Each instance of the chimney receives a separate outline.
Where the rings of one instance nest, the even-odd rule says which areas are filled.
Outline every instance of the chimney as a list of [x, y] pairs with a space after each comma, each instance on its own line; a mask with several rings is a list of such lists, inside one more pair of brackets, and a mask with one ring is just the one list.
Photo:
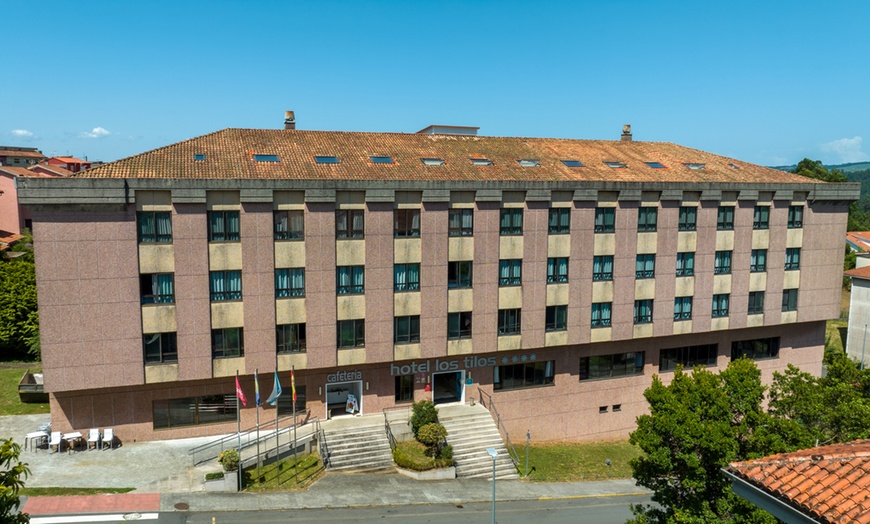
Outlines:
[[623, 131], [621, 137], [621, 141], [627, 142], [631, 142], [632, 140], [631, 125], [626, 123], [623, 127]]
[[284, 130], [295, 130], [296, 128], [295, 116], [294, 111], [285, 111], [284, 126]]

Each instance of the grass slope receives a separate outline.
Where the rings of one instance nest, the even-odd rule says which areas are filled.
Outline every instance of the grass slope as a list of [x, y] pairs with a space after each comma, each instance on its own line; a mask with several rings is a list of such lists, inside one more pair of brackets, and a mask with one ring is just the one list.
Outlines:
[[36, 362], [25, 363], [21, 362], [2, 362], [0, 365], [0, 416], [12, 415], [35, 414], [45, 414], [49, 413], [49, 403], [29, 404], [22, 403], [19, 399], [17, 386], [23, 374], [28, 368], [35, 373], [41, 372], [41, 367], [40, 363]]

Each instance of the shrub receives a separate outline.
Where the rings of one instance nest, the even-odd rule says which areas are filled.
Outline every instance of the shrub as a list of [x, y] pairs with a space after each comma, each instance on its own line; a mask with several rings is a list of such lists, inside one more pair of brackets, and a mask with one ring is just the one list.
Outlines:
[[438, 423], [438, 414], [434, 404], [428, 400], [422, 400], [412, 404], [412, 414], [410, 420], [413, 432], [416, 437], [420, 428], [428, 424], [434, 423]]
[[224, 471], [230, 472], [238, 470], [240, 459], [239, 453], [235, 450], [230, 450], [225, 450], [220, 453], [218, 457], [218, 461], [223, 467]]
[[418, 441], [427, 446], [427, 455], [436, 458], [441, 458], [441, 449], [447, 435], [447, 431], [445, 427], [438, 423], [431, 423], [420, 427], [416, 437]]
[[425, 471], [437, 468], [449, 467], [453, 464], [452, 459], [447, 459], [443, 458], [439, 459], [426, 456], [424, 446], [420, 443], [413, 441], [408, 442], [400, 442], [397, 447], [393, 452], [393, 457], [396, 465], [404, 469], [416, 471]]
[[441, 449], [440, 457], [445, 460], [452, 462], [453, 456], [453, 450], [452, 445], [446, 443]]
[[212, 473], [207, 473], [205, 477], [205, 480], [214, 480], [223, 479], [224, 477], [224, 473], [222, 472], [210, 472]]

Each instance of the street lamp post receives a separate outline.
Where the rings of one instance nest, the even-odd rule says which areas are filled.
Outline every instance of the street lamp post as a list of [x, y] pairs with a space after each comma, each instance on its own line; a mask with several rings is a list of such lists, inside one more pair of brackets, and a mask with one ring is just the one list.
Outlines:
[[496, 524], [495, 515], [496, 488], [496, 458], [498, 454], [497, 450], [494, 448], [485, 448], [488, 455], [492, 457], [493, 468], [492, 483], [492, 524]]

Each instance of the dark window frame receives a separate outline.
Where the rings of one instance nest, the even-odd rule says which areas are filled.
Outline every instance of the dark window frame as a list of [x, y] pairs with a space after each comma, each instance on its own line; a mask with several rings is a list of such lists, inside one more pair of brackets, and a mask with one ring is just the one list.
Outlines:
[[[172, 224], [172, 215], [171, 211], [140, 211], [136, 213], [137, 219], [137, 238], [139, 243], [152, 243], [171, 244], [173, 241]], [[158, 221], [168, 220], [168, 232], [159, 233]], [[145, 216], [150, 216], [150, 223], [144, 220]]]
[[658, 207], [643, 206], [638, 208], [638, 214], [637, 229], [638, 233], [647, 232], [657, 232], [657, 215]]
[[548, 234], [554, 235], [563, 234], [570, 234], [570, 215], [571, 209], [567, 207], [561, 207], [557, 208], [550, 208], [548, 212]]
[[803, 227], [804, 206], [800, 205], [798, 206], [789, 206], [787, 224], [787, 229], [799, 229]]
[[414, 393], [415, 375], [411, 374], [412, 375], [399, 375], [395, 376], [395, 397], [394, 399], [396, 403], [406, 403], [414, 401]]
[[654, 253], [650, 254], [636, 254], [636, 279], [648, 279], [655, 278], [655, 261], [656, 257]]
[[[139, 275], [140, 301], [141, 304], [175, 304], [174, 281], [174, 273], [146, 273]], [[161, 287], [161, 277], [169, 276], [171, 291], [167, 293], [162, 292]]]
[[716, 366], [718, 361], [718, 343], [708, 344], [661, 349], [659, 355], [659, 373], [674, 371], [679, 365], [686, 369], [692, 369], [697, 366], [712, 367]]
[[[240, 242], [240, 212], [237, 210], [227, 210], [221, 211], [211, 210], [207, 212], [208, 228], [208, 242]], [[218, 231], [213, 227], [217, 217], [220, 217], [220, 221], [222, 225], [223, 231]]]
[[696, 231], [697, 227], [697, 206], [682, 206], [679, 208], [678, 227], [678, 231]]
[[[520, 286], [522, 285], [522, 259], [499, 259], [499, 287]], [[506, 267], [508, 271], [508, 276], [503, 276], [504, 270]]]
[[712, 309], [711, 314], [712, 318], [725, 318], [729, 316], [730, 312], [730, 294], [713, 294]]
[[733, 258], [733, 251], [729, 250], [724, 250], [720, 251], [716, 251], [714, 255], [714, 275], [719, 275], [730, 274], [732, 270]]
[[643, 370], [645, 363], [645, 351], [619, 353], [580, 357], [579, 376], [580, 381], [606, 380], [616, 378], [643, 375]]
[[506, 309], [498, 309], [498, 336], [506, 336], [521, 335], [521, 308], [510, 308]]
[[694, 276], [694, 272], [695, 252], [678, 252], [676, 260], [676, 277], [683, 277]]
[[722, 231], [733, 230], [734, 226], [735, 206], [729, 205], [722, 206], [720, 205], [717, 212], [717, 230]]
[[598, 328], [611, 327], [612, 323], [612, 302], [591, 303], [591, 317], [590, 322], [591, 328]]
[[[400, 264], [394, 264], [394, 292], [412, 292], [420, 290], [420, 263], [402, 263]], [[405, 277], [405, 282], [401, 283], [398, 281], [399, 271], [401, 268]], [[416, 274], [416, 280], [412, 282], [411, 277]], [[416, 265], [416, 273], [412, 272], [411, 269]]]
[[780, 346], [780, 337], [772, 337], [768, 338], [737, 341], [732, 341], [731, 352], [731, 361], [744, 357], [754, 360], [762, 360], [778, 358]]
[[782, 296], [781, 312], [797, 311], [798, 307], [799, 288], [790, 288], [788, 289], [783, 289]]
[[[337, 321], [337, 349], [352, 349], [365, 347], [365, 319], [349, 319], [347, 320], [341, 320]], [[342, 327], [347, 325], [354, 335], [343, 340], [342, 333]]]
[[[219, 394], [180, 398], [156, 400], [152, 401], [152, 421], [153, 429], [158, 430], [229, 422], [237, 419], [237, 403], [235, 394]], [[177, 419], [178, 415], [188, 416], [188, 419]]]
[[674, 304], [674, 321], [692, 320], [693, 296], [684, 296], [682, 297], [675, 297]]
[[[357, 295], [365, 293], [365, 265], [353, 265], [351, 266], [336, 266], [336, 295]], [[341, 285], [341, 277], [342, 271], [347, 271], [351, 284]], [[362, 284], [355, 284], [357, 274], [362, 274]]]
[[[301, 297], [305, 297], [305, 267], [301, 268], [275, 268], [275, 298]], [[287, 272], [287, 276], [286, 280], [289, 284], [286, 288], [282, 287], [279, 287], [279, 272]], [[301, 272], [302, 284], [301, 288], [297, 286], [295, 288], [292, 284], [294, 281], [294, 272]]]
[[770, 206], [756, 205], [753, 214], [753, 229], [758, 230], [765, 230], [769, 229]]
[[[335, 225], [336, 229], [336, 239], [342, 240], [363, 239], [365, 236], [365, 209], [341, 209], [336, 211]], [[361, 217], [359, 227], [357, 227], [357, 217]]]
[[[474, 210], [471, 208], [453, 208], [448, 210], [448, 236], [453, 237], [468, 237], [473, 236], [473, 230]], [[470, 226], [464, 225], [466, 216], [470, 217], [469, 220], [471, 224]]]
[[764, 307], [765, 291], [750, 291], [748, 295], [748, 299], [747, 314], [751, 315], [754, 314], [764, 314]]
[[[143, 356], [145, 364], [158, 364], [178, 361], [177, 336], [177, 332], [163, 332], [161, 333], [153, 333], [143, 334]], [[152, 348], [150, 357], [149, 355], [149, 344]], [[156, 356], [154, 351], [156, 343]]]
[[[614, 255], [598, 255], [593, 257], [593, 281], [613, 281], [613, 275]], [[605, 265], [609, 258], [610, 271], [605, 271], [603, 268], [607, 266]], [[599, 271], [595, 271], [597, 267]]]
[[752, 249], [750, 255], [750, 272], [766, 272], [768, 249]]
[[500, 236], [519, 236], [523, 235], [524, 212], [524, 208], [501, 208], [499, 226]]
[[[468, 289], [473, 287], [473, 261], [448, 261], [448, 289]], [[464, 268], [467, 268], [467, 277], [465, 274]]]
[[447, 340], [453, 340], [470, 339], [473, 335], [473, 311], [466, 311], [464, 312], [456, 312], [448, 313], [447, 318]]
[[493, 391], [500, 391], [538, 387], [545, 387], [554, 385], [555, 377], [555, 360], [539, 361], [494, 366], [493, 373]]
[[[211, 329], [211, 341], [212, 359], [235, 358], [244, 357], [244, 334], [242, 326], [235, 328]], [[232, 338], [236, 339], [238, 343], [238, 347], [231, 346], [230, 343]], [[235, 331], [235, 335], [231, 334]]]
[[[209, 271], [209, 293], [211, 302], [215, 302], [238, 301], [243, 299], [243, 287], [242, 274], [241, 270], [219, 270], [219, 271]], [[238, 276], [239, 287], [237, 290], [233, 289], [229, 289], [230, 277], [234, 275]], [[224, 290], [220, 291], [214, 289], [214, 276], [219, 275]]]
[[[569, 257], [548, 257], [547, 262], [547, 283], [565, 283], [569, 281]], [[564, 271], [560, 270], [564, 266]], [[564, 260], [564, 264], [560, 263]]]
[[786, 248], [786, 256], [784, 266], [784, 270], [799, 270], [800, 266], [801, 248]]
[[634, 307], [634, 325], [650, 324], [653, 322], [654, 304], [654, 299], [642, 299], [640, 300], [635, 300]]
[[413, 344], [420, 342], [420, 315], [409, 315], [405, 316], [394, 316], [394, 337], [393, 339], [394, 345]]
[[273, 228], [274, 240], [281, 241], [289, 240], [294, 241], [304, 240], [304, 210], [277, 210], [273, 212]]
[[597, 207], [595, 210], [594, 233], [614, 233], [615, 231], [616, 208], [612, 207]]
[[[421, 234], [420, 230], [421, 210], [418, 208], [407, 208], [403, 209], [394, 209], [394, 238], [419, 238]], [[416, 221], [416, 227], [414, 224]]]
[[552, 332], [567, 331], [567, 305], [553, 305], [551, 306], [546, 306], [545, 315], [545, 332]]
[[286, 324], [276, 325], [276, 354], [292, 354], [305, 353], [307, 348], [307, 344], [306, 323], [295, 323], [291, 324]]

